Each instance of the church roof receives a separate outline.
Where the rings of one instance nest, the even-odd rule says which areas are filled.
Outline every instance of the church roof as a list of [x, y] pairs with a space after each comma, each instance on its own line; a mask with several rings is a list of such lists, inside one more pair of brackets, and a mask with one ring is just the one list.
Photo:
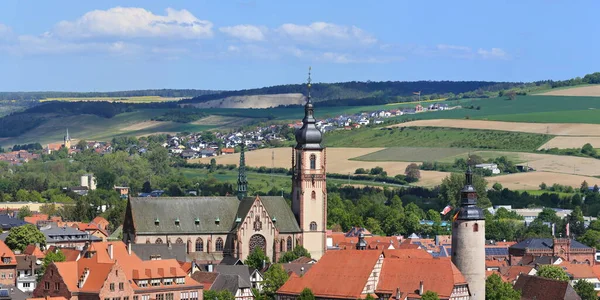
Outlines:
[[[510, 249], [552, 249], [554, 243], [552, 238], [529, 238], [518, 243], [510, 247]], [[571, 249], [591, 249], [591, 248], [575, 240], [571, 240], [570, 245]]]
[[[254, 203], [255, 198], [247, 197], [240, 201], [235, 197], [131, 197], [130, 202], [133, 222], [137, 233], [167, 234], [184, 233], [227, 233], [236, 227], [236, 218], [244, 218]], [[287, 203], [284, 198], [276, 196], [259, 196], [270, 217], [276, 219], [275, 226], [281, 232], [301, 232], [291, 208]], [[198, 224], [195, 223], [198, 218]]]
[[[182, 233], [195, 233], [199, 232], [208, 233], [228, 233], [234, 227], [236, 214], [240, 201], [235, 197], [131, 197], [130, 201], [132, 217], [135, 229], [137, 233], [161, 233], [165, 234]], [[179, 225], [175, 224], [177, 219], [179, 220]], [[196, 219], [200, 220], [196, 226]], [[158, 225], [155, 224], [158, 219]], [[215, 222], [218, 218], [219, 222]]]

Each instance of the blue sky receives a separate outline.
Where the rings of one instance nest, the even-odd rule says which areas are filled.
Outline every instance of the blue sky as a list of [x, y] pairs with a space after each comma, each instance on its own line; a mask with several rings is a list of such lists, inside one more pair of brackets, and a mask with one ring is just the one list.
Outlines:
[[565, 79], [600, 70], [600, 39], [593, 37], [600, 29], [596, 14], [600, 9], [599, 1], [534, 1], [282, 1], [237, 0], [227, 1], [28, 1], [8, 0], [0, 2], [0, 91], [103, 91], [157, 88], [238, 89], [304, 82], [309, 64], [313, 69], [313, 80], [317, 82], [404, 80], [471, 80], [526, 81], [546, 79]]

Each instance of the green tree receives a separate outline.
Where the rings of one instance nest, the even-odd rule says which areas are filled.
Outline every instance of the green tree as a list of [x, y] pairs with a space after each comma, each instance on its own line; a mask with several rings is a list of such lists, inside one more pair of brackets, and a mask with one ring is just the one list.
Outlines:
[[597, 249], [600, 249], [600, 231], [589, 229], [584, 233], [584, 234], [578, 237], [577, 238], [578, 241], [590, 247], [593, 247]]
[[23, 189], [19, 189], [16, 194], [15, 196], [15, 200], [20, 202], [24, 202], [28, 201], [29, 196], [29, 192], [28, 191]]
[[568, 275], [560, 266], [550, 265], [543, 265], [538, 268], [536, 275], [542, 277], [556, 280], [565, 281], [569, 281], [570, 279]]
[[[455, 208], [460, 203], [460, 192], [463, 188], [466, 183], [466, 180], [464, 174], [453, 173], [448, 176], [442, 180], [442, 183], [440, 187], [440, 195]], [[492, 205], [487, 196], [487, 181], [481, 176], [473, 175], [473, 184], [475, 188], [478, 195], [478, 199], [477, 204], [479, 207], [486, 208]]]
[[581, 279], [577, 281], [576, 282], [573, 287], [582, 300], [597, 300], [598, 298], [597, 294], [592, 283], [582, 279]]
[[41, 246], [45, 246], [46, 242], [46, 239], [43, 233], [34, 225], [30, 224], [25, 225], [11, 228], [9, 233], [5, 240], [6, 245], [13, 251], [17, 250], [22, 251], [30, 244], [38, 244]]
[[315, 300], [315, 297], [312, 291], [307, 287], [303, 289], [298, 298], [300, 300]]
[[520, 291], [514, 290], [512, 285], [508, 282], [504, 282], [498, 274], [493, 274], [488, 276], [486, 280], [486, 289], [485, 300], [520, 300], [521, 298]]
[[108, 169], [101, 169], [100, 171], [96, 173], [97, 185], [97, 187], [102, 189], [109, 190], [113, 189], [117, 177], [115, 173]]
[[593, 146], [589, 143], [586, 143], [581, 149], [581, 153], [584, 154], [594, 157], [596, 156], [596, 151]]
[[539, 185], [541, 191], [542, 190], [546, 190], [547, 188], [547, 184], [543, 182]]
[[25, 217], [29, 217], [33, 215], [29, 207], [30, 206], [24, 206], [19, 209], [17, 216], [18, 219], [24, 220]]
[[310, 258], [311, 256], [307, 249], [300, 245], [296, 245], [292, 251], [285, 252], [279, 260], [278, 262], [281, 263], [285, 263], [290, 262], [300, 257], [306, 257]]
[[267, 263], [271, 263], [268, 257], [264, 252], [261, 247], [256, 247], [248, 256], [244, 262], [244, 264], [251, 267], [255, 269], [262, 269], [263, 263], [263, 262]]
[[548, 222], [557, 224], [562, 220], [556, 214], [556, 213], [557, 212], [550, 208], [544, 208], [539, 214], [537, 218], [538, 218], [544, 222]]
[[210, 165], [209, 172], [213, 172], [216, 171], [217, 166], [216, 161], [216, 159], [212, 158], [210, 161]]
[[415, 163], [412, 163], [408, 165], [405, 170], [406, 180], [409, 182], [415, 182], [419, 180], [421, 178], [419, 166]]
[[235, 296], [228, 290], [222, 290], [218, 291], [212, 290], [204, 290], [203, 294], [203, 298], [209, 300], [235, 300]]
[[270, 299], [274, 299], [276, 291], [288, 280], [289, 276], [287, 272], [283, 268], [280, 264], [274, 264], [265, 272], [263, 284], [263, 294]]
[[66, 258], [64, 254], [60, 249], [56, 248], [55, 251], [49, 251], [44, 258], [42, 266], [39, 271], [37, 275], [38, 283], [41, 278], [50, 264], [54, 262], [63, 262], [67, 259]]
[[76, 146], [77, 149], [82, 150], [82, 151], [87, 149], [87, 142], [84, 140], [79, 140]]
[[421, 295], [421, 299], [424, 300], [438, 300], [440, 299], [437, 293], [433, 291], [427, 291]]
[[587, 181], [584, 180], [581, 184], [580, 189], [581, 192], [584, 193], [588, 192], [589, 188], [589, 186], [587, 182]]
[[155, 174], [162, 175], [167, 174], [170, 170], [169, 165], [169, 161], [168, 150], [161, 146], [155, 146], [149, 152], [147, 156], [148, 161], [152, 170]]
[[57, 208], [55, 204], [53, 203], [49, 203], [42, 205], [40, 208], [40, 213], [45, 214], [49, 216], [55, 215], [57, 212]]
[[503, 188], [503, 186], [499, 183], [497, 182], [493, 184], [492, 188], [497, 191], [501, 191]]

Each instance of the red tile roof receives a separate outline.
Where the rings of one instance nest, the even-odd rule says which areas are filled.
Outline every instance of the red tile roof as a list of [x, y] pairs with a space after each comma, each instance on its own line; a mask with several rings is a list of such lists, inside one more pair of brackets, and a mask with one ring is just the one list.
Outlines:
[[36, 258], [41, 259], [42, 259], [46, 256], [45, 255], [36, 245], [30, 244], [24, 249], [23, 254], [36, 256]]
[[514, 286], [514, 289], [521, 291], [521, 299], [528, 300], [556, 300], [560, 299], [579, 300], [581, 299], [569, 284], [568, 282], [549, 279], [537, 276], [521, 275]]
[[423, 249], [397, 249], [393, 250], [392, 249], [388, 250], [383, 250], [384, 256], [387, 258], [420, 258], [431, 259], [432, 255]]
[[5, 265], [16, 265], [17, 263], [15, 255], [11, 249], [2, 241], [0, 239], [0, 258], [10, 258], [10, 263], [6, 264], [2, 264]]
[[219, 274], [220, 273], [211, 272], [207, 272], [197, 271], [191, 275], [192, 279], [193, 279], [204, 286], [204, 290], [210, 290], [210, 288], [216, 279]]
[[106, 219], [100, 216], [98, 216], [94, 218], [91, 223], [94, 223], [100, 225], [108, 225], [109, 223]]
[[395, 292], [397, 288], [404, 292], [412, 292], [419, 289], [421, 280], [424, 284], [424, 290], [436, 291], [441, 298], [449, 298], [455, 285], [466, 284], [466, 280], [460, 272], [449, 259], [430, 258], [395, 258], [385, 259], [376, 292], [390, 294]]
[[[342, 298], [355, 299], [359, 298], [372, 271], [382, 252], [376, 251], [347, 250], [345, 251], [328, 251], [303, 277], [298, 277], [293, 274], [290, 278], [278, 291], [278, 293], [285, 294], [298, 295], [305, 287], [309, 287], [316, 297], [329, 298]], [[276, 265], [273, 267], [281, 267]]]
[[24, 216], [24, 221], [31, 224], [36, 225], [38, 221], [46, 221], [49, 219], [47, 214], [34, 214], [36, 215], [25, 217]]
[[65, 255], [65, 261], [76, 261], [80, 258], [81, 252], [78, 250], [74, 248], [69, 248], [63, 247], [65, 248], [61, 248], [54, 246], [50, 246], [46, 252], [47, 253], [54, 251], [59, 250]]
[[38, 298], [27, 298], [27, 300], [67, 300], [66, 298], [61, 296], [62, 297], [51, 297], [47, 296], [43, 298], [42, 297]]
[[574, 264], [566, 262], [564, 262], [559, 265], [561, 267], [576, 280], [579, 279], [594, 278], [598, 278], [593, 269], [591, 265], [585, 264]]
[[510, 266], [506, 267], [502, 267], [500, 268], [500, 272], [509, 282], [513, 282], [522, 274], [529, 274], [533, 268], [532, 266]]

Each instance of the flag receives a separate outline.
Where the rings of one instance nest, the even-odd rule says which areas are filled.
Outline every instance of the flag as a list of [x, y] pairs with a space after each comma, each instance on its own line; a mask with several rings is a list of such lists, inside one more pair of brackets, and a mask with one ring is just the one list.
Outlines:
[[458, 219], [459, 212], [458, 210], [454, 216], [453, 216], [452, 220], [453, 222], [456, 221], [457, 217]]
[[448, 213], [452, 210], [452, 207], [449, 205], [448, 205], [442, 210], [444, 211], [440, 212], [442, 215], [446, 215]]
[[566, 236], [569, 237], [570, 236], [569, 223], [567, 223], [566, 226]]
[[420, 90], [419, 92], [413, 92], [414, 95], [420, 95], [421, 94]]

